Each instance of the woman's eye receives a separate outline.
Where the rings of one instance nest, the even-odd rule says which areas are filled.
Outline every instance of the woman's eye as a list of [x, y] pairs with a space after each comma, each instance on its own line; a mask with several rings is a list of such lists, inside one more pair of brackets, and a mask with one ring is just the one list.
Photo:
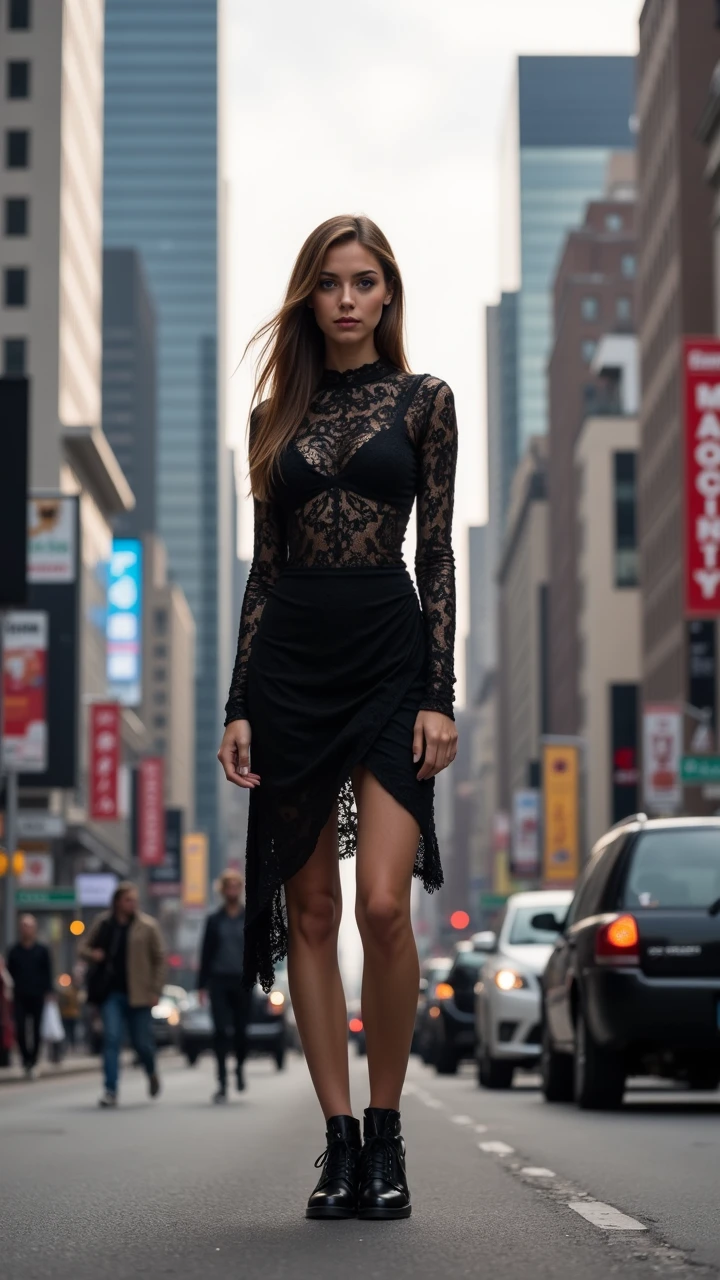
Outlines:
[[375, 282], [372, 278], [368, 278], [358, 282], [360, 286], [366, 290], [373, 287]]
[[332, 280], [327, 279], [320, 281], [319, 286], [321, 291], [329, 291], [330, 288], [334, 287], [335, 282]]

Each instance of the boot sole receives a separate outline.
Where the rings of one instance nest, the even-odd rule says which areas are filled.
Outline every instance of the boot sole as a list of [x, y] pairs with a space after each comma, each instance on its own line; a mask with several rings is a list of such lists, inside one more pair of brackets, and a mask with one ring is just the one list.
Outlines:
[[364, 1220], [379, 1220], [406, 1219], [411, 1217], [412, 1205], [401, 1208], [373, 1208], [360, 1210], [357, 1215], [358, 1218]]
[[330, 1207], [328, 1208], [307, 1208], [305, 1214], [306, 1218], [313, 1219], [351, 1219], [357, 1217], [357, 1210], [352, 1210], [344, 1209], [337, 1207]]

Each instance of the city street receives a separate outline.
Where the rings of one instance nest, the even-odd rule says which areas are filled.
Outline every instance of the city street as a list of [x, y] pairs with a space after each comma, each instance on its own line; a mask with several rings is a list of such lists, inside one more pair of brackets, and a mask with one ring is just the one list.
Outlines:
[[[3, 1275], [9, 1280], [121, 1280], [130, 1276], [259, 1277], [268, 1280], [343, 1277], [499, 1277], [575, 1277], [600, 1280], [620, 1272], [629, 1279], [720, 1275], [720, 1234], [717, 1223], [717, 1172], [720, 1165], [720, 1096], [632, 1089], [622, 1115], [594, 1115], [545, 1105], [529, 1076], [508, 1094], [480, 1091], [468, 1067], [456, 1078], [441, 1078], [412, 1060], [403, 1105], [414, 1206], [412, 1219], [397, 1223], [309, 1222], [303, 1218], [304, 1201], [314, 1182], [313, 1159], [323, 1150], [322, 1129], [303, 1062], [294, 1056], [282, 1077], [264, 1062], [250, 1063], [248, 1092], [221, 1109], [209, 1105], [213, 1082], [209, 1058], [191, 1070], [174, 1057], [164, 1060], [164, 1092], [157, 1103], [149, 1103], [140, 1073], [126, 1071], [120, 1109], [114, 1114], [97, 1110], [99, 1080], [90, 1076], [7, 1085], [0, 1090], [0, 1195], [3, 1206]], [[363, 1106], [365, 1062], [352, 1056], [355, 1108]]]

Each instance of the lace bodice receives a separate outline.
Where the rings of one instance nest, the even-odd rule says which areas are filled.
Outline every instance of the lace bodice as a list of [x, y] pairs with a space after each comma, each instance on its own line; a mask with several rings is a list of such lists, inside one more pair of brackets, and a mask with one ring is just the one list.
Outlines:
[[427, 645], [426, 695], [421, 708], [453, 715], [455, 604], [454, 563], [451, 540], [457, 429], [451, 389], [439, 379], [405, 373], [383, 360], [341, 373], [327, 369], [294, 439], [283, 453], [272, 501], [255, 502], [254, 554], [244, 597], [236, 661], [226, 711], [226, 723], [247, 716], [246, 687], [252, 644], [268, 596], [285, 566], [368, 567], [403, 564], [402, 547], [413, 504], [417, 498], [416, 578], [425, 625]]

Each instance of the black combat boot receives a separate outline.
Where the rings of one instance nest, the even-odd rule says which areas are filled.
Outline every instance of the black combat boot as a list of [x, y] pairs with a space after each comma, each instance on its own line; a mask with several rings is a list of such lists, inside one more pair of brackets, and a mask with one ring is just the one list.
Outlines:
[[361, 1152], [358, 1200], [358, 1217], [362, 1219], [388, 1219], [407, 1218], [412, 1213], [405, 1164], [405, 1145], [401, 1133], [400, 1112], [391, 1109], [369, 1108], [364, 1112], [364, 1144]]
[[316, 1167], [322, 1166], [322, 1173], [315, 1189], [308, 1202], [306, 1213], [307, 1218], [351, 1218], [357, 1215], [357, 1174], [361, 1148], [360, 1124], [358, 1120], [350, 1116], [341, 1115], [329, 1118], [327, 1122], [326, 1149], [316, 1162]]

